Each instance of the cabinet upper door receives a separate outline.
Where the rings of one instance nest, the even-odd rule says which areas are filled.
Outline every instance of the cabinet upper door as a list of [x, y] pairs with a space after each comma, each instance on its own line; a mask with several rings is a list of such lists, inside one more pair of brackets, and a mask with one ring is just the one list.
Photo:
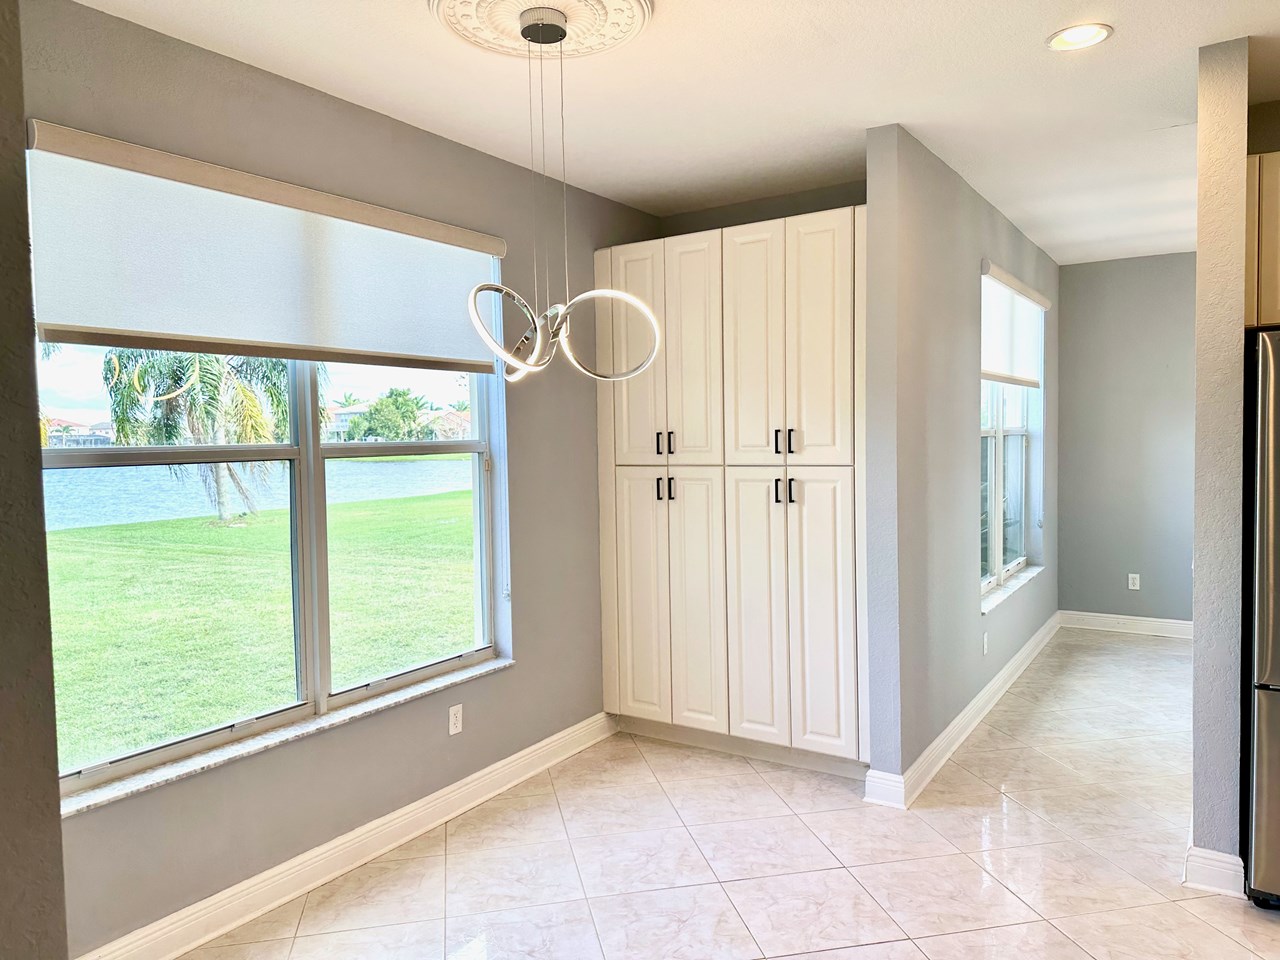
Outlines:
[[778, 220], [726, 229], [723, 233], [723, 267], [725, 463], [779, 465], [784, 459], [782, 444], [786, 427], [786, 310], [785, 287], [786, 265], [786, 221]]
[[786, 222], [786, 306], [787, 428], [790, 433], [789, 464], [851, 464], [853, 452], [853, 382], [852, 239], [853, 211], [852, 207], [789, 218]]
[[1261, 155], [1258, 182], [1258, 259], [1256, 267], [1257, 279], [1257, 323], [1261, 325], [1280, 325], [1280, 152]]
[[728, 690], [725, 588], [724, 469], [720, 467], [686, 466], [671, 468], [667, 507], [669, 512], [672, 718], [674, 724], [728, 734]]
[[786, 513], [785, 475], [781, 467], [726, 467], [726, 499], [729, 707], [731, 735], [787, 746], [791, 745], [791, 732], [787, 602]]
[[[643, 374], [614, 384], [615, 452], [617, 464], [654, 465], [666, 463], [667, 401], [666, 365], [661, 352], [656, 361]], [[632, 294], [649, 305], [664, 328], [665, 269], [662, 239], [612, 248], [611, 254], [612, 287]], [[618, 371], [635, 368], [647, 355], [652, 343], [652, 331], [647, 322], [631, 306], [614, 302], [612, 309], [613, 370]]]
[[853, 469], [835, 467], [788, 468], [788, 491], [794, 502], [788, 503], [788, 591], [792, 746], [851, 759], [858, 754], [853, 549]]
[[619, 711], [624, 715], [671, 722], [671, 672], [668, 517], [665, 473], [649, 468], [621, 467], [616, 470], [616, 515]]
[[723, 366], [721, 288], [721, 231], [715, 230], [665, 240], [665, 357], [667, 400], [667, 453], [672, 464], [718, 464], [723, 462]]

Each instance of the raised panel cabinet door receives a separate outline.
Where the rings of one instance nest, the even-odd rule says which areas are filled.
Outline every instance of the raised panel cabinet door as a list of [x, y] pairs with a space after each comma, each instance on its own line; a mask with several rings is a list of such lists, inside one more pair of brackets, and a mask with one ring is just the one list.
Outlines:
[[1259, 280], [1258, 276], [1259, 256], [1260, 184], [1261, 165], [1260, 156], [1252, 155], [1247, 158], [1246, 240], [1245, 319], [1245, 326], [1256, 326], [1258, 322], [1258, 310]]
[[617, 575], [619, 711], [623, 715], [671, 722], [670, 596], [669, 591], [669, 538], [665, 472], [648, 468], [622, 467], [616, 471], [617, 525]]
[[1258, 183], [1258, 232], [1259, 236], [1257, 274], [1258, 291], [1257, 320], [1259, 325], [1280, 325], [1280, 153], [1261, 154]]
[[853, 306], [852, 207], [789, 218], [786, 223], [786, 355], [788, 463], [807, 465], [851, 465], [853, 452]]
[[724, 471], [723, 467], [685, 466], [670, 468], [667, 504], [669, 515], [672, 723], [725, 734], [729, 732], [725, 570]]
[[791, 731], [787, 597], [787, 510], [784, 472], [778, 467], [726, 467], [726, 558], [729, 692], [729, 732], [733, 735], [773, 744], [791, 745]]
[[853, 513], [853, 469], [836, 467], [788, 468], [788, 592], [792, 746], [850, 759], [857, 756], [857, 676], [855, 639]]
[[786, 221], [782, 219], [724, 229], [723, 236], [724, 406], [726, 464], [771, 465], [784, 462], [783, 440], [786, 428], [786, 310], [785, 287], [786, 265]]
[[[661, 352], [654, 363], [640, 375], [614, 384], [615, 455], [618, 465], [658, 465], [666, 463], [667, 401], [666, 366]], [[664, 330], [665, 268], [662, 239], [612, 248], [611, 280], [615, 288], [632, 294], [651, 306]], [[642, 316], [630, 306], [616, 302], [612, 309], [613, 370], [620, 371], [633, 368], [643, 361], [652, 345], [652, 330]]]
[[723, 462], [723, 366], [721, 289], [721, 231], [715, 230], [665, 240], [665, 354], [667, 401], [667, 452], [671, 464], [719, 464]]

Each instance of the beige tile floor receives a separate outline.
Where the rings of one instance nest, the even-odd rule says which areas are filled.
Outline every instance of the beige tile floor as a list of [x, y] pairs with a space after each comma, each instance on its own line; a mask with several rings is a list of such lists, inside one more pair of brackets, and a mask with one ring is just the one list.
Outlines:
[[725, 960], [783, 957], [834, 960], [1280, 960], [1280, 917], [1230, 898], [1203, 895], [1179, 885], [1190, 810], [1190, 644], [1180, 641], [1063, 628], [908, 812], [866, 805], [859, 781], [621, 734], [596, 745], [448, 823], [187, 955], [188, 960]]

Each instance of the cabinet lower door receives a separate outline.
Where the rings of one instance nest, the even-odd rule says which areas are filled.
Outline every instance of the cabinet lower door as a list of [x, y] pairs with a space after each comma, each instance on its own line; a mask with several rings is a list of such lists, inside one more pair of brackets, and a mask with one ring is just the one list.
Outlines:
[[665, 355], [667, 400], [667, 452], [670, 464], [720, 464], [723, 460], [723, 362], [721, 292], [721, 232], [717, 230], [665, 240], [665, 338], [662, 349]]
[[[615, 453], [618, 464], [664, 465], [666, 461], [667, 429], [666, 366], [661, 352], [654, 363], [640, 375], [614, 384]], [[614, 247], [611, 254], [611, 281], [614, 288], [634, 295], [650, 306], [664, 329], [664, 303], [665, 289], [663, 240]], [[616, 301], [611, 307], [614, 372], [632, 369], [645, 359], [653, 341], [652, 328], [634, 308]]]
[[729, 699], [729, 732], [733, 735], [783, 746], [791, 744], [790, 689], [788, 677], [787, 552], [785, 479], [781, 467], [726, 467], [726, 511]]
[[853, 292], [852, 209], [846, 208], [789, 218], [786, 222], [786, 305], [787, 427], [792, 431], [788, 465], [853, 464], [853, 428]]
[[729, 732], [727, 647], [725, 605], [724, 470], [718, 467], [671, 467], [667, 506], [669, 518], [672, 723], [720, 733]]
[[788, 469], [788, 489], [794, 502], [788, 503], [788, 592], [792, 746], [842, 757], [856, 758], [858, 744], [853, 549], [853, 469], [838, 467], [806, 467]]
[[665, 473], [650, 468], [620, 467], [616, 470], [619, 712], [623, 715], [672, 722], [668, 517]]

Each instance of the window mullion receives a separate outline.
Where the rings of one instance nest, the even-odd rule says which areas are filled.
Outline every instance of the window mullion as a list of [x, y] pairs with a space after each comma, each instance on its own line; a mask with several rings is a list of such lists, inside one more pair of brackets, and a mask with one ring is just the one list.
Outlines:
[[994, 404], [994, 464], [992, 482], [992, 532], [991, 536], [992, 568], [997, 584], [1004, 583], [1004, 546], [1003, 542], [1004, 528], [1004, 446], [1003, 398], [998, 392]]
[[304, 686], [308, 700], [314, 703], [317, 715], [327, 712], [331, 681], [329, 642], [327, 519], [324, 460], [321, 453], [322, 425], [318, 366], [315, 362], [299, 361], [294, 364], [296, 371], [297, 401], [295, 405], [297, 440], [300, 452], [295, 507], [297, 539], [299, 605], [303, 622], [301, 659], [305, 667]]

